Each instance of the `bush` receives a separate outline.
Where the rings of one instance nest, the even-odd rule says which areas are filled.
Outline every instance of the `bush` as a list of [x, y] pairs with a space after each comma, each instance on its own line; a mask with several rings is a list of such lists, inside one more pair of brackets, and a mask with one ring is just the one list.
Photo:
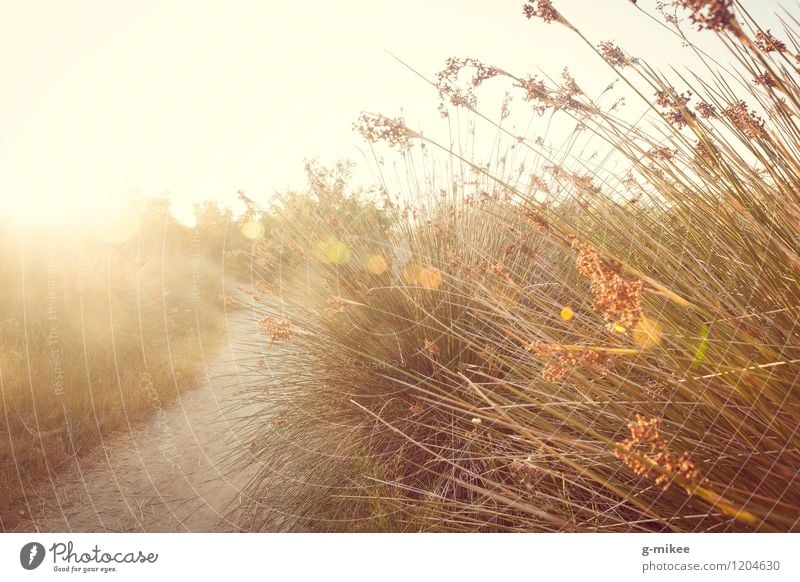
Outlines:
[[[254, 448], [266, 468], [253, 484], [254, 528], [474, 531], [797, 531], [800, 504], [797, 370], [800, 354], [792, 339], [797, 321], [800, 217], [800, 147], [795, 121], [800, 105], [793, 53], [738, 8], [720, 2], [713, 19], [691, 2], [688, 17], [721, 37], [741, 66], [738, 75], [762, 80], [732, 88], [730, 71], [676, 90], [659, 74], [607, 42], [595, 49], [651, 108], [652, 130], [598, 107], [566, 72], [557, 85], [466, 59], [451, 59], [437, 78], [446, 113], [482, 120], [514, 139], [511, 147], [539, 157], [535, 173], [507, 169], [504, 156], [488, 167], [410, 129], [403, 121], [365, 113], [358, 126], [368, 140], [401, 147], [410, 175], [437, 150], [464, 170], [440, 185], [421, 180], [409, 195], [384, 200], [397, 221], [386, 225], [363, 212], [347, 222], [358, 224], [357, 244], [338, 229], [338, 215], [313, 206], [309, 218], [284, 217], [307, 268], [302, 280], [283, 281], [281, 312], [265, 311], [265, 326], [275, 342], [290, 341], [281, 356], [292, 372], [263, 371], [278, 412], [253, 421]], [[627, 163], [628, 171], [610, 176], [587, 160], [563, 158], [560, 163], [537, 141], [518, 138], [477, 109], [476, 90], [489, 80], [508, 83], [536, 113], [573, 120]], [[527, 2], [525, 13], [581, 35], [549, 2]], [[274, 471], [297, 484], [292, 492], [274, 496]], [[278, 504], [295, 518], [277, 523], [263, 517]]]

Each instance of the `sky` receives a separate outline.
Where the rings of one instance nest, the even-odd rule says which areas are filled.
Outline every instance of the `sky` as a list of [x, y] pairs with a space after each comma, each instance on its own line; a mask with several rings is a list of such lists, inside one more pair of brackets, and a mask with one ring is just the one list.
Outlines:
[[[303, 159], [318, 157], [324, 165], [348, 158], [361, 164], [357, 180], [371, 180], [364, 159], [365, 145], [351, 126], [361, 110], [397, 115], [402, 111], [410, 125], [428, 130], [440, 123], [435, 90], [392, 58], [390, 51], [430, 78], [450, 56], [470, 56], [521, 73], [541, 70], [556, 77], [565, 65], [581, 83], [598, 89], [615, 77], [565, 27], [526, 20], [521, 13], [522, 0], [438, 0], [306, 2], [169, 0], [125, 2], [102, 0], [0, 2], [0, 213], [22, 220], [56, 220], [106, 206], [129, 196], [169, 194], [174, 215], [191, 225], [192, 204], [207, 197], [234, 206], [238, 189], [261, 202], [277, 191], [304, 186]], [[657, 65], [686, 66], [686, 52], [672, 36], [658, 30], [623, 0], [560, 0], [554, 4], [594, 42], [614, 40], [629, 52]], [[748, 11], [767, 17], [779, 7], [773, 0], [745, 0]]]

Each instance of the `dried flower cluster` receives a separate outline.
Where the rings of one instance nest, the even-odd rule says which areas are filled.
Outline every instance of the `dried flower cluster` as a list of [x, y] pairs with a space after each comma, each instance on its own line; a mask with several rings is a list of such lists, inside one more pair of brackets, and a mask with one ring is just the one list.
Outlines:
[[703, 160], [707, 163], [713, 165], [717, 165], [719, 158], [719, 149], [712, 145], [710, 146], [699, 139], [694, 148], [696, 158]]
[[325, 313], [331, 315], [345, 311], [345, 304], [343, 300], [339, 297], [334, 296], [328, 298], [326, 302]]
[[449, 272], [459, 275], [462, 279], [466, 280], [487, 274], [489, 264], [485, 261], [481, 261], [476, 264], [469, 264], [461, 253], [452, 253], [448, 259], [447, 264], [447, 268]]
[[698, 25], [698, 30], [708, 29], [718, 32], [735, 29], [737, 25], [733, 14], [731, 10], [733, 4], [733, 0], [677, 0], [678, 4], [690, 12], [689, 18], [694, 23]]
[[[635, 473], [652, 480], [659, 486], [666, 490], [672, 482], [670, 476], [653, 469], [652, 464], [659, 465], [669, 472], [679, 476], [691, 483], [696, 484], [702, 482], [699, 472], [689, 453], [685, 452], [679, 456], [675, 456], [667, 447], [666, 442], [660, 434], [661, 419], [657, 418], [646, 419], [643, 415], [636, 413], [636, 420], [628, 424], [631, 435], [630, 439], [625, 439], [619, 446], [615, 452], [615, 456], [626, 463]], [[684, 486], [687, 493], [691, 493], [689, 486]]]
[[438, 347], [434, 341], [428, 338], [425, 338], [422, 347], [422, 351], [432, 359], [436, 360], [440, 357], [441, 353]]
[[673, 90], [662, 89], [655, 92], [656, 104], [665, 109], [662, 113], [669, 123], [673, 124], [678, 128], [684, 127], [687, 123], [687, 118], [691, 118], [694, 114], [687, 109], [687, 105], [691, 98], [691, 92], [678, 94]]
[[452, 253], [449, 257], [446, 264], [447, 270], [452, 273], [464, 274], [469, 271], [462, 254]]
[[530, 208], [522, 208], [520, 211], [523, 216], [533, 223], [535, 227], [543, 232], [548, 232], [550, 229], [550, 225], [545, 218], [542, 217], [540, 213]]
[[537, 254], [535, 250], [531, 247], [530, 242], [531, 236], [532, 238], [532, 233], [528, 232], [519, 233], [515, 241], [516, 248], [518, 252], [525, 256], [529, 258], [536, 258]]
[[507, 266], [499, 261], [495, 263], [485, 263], [483, 267], [486, 273], [495, 277], [511, 281], [511, 277], [510, 272]]
[[509, 196], [496, 190], [491, 193], [483, 190], [475, 194], [469, 194], [463, 197], [463, 202], [464, 206], [470, 208], [484, 208], [492, 202], [496, 202], [502, 200], [508, 200]]
[[769, 29], [766, 32], [762, 31], [758, 31], [755, 36], [755, 43], [759, 50], [767, 53], [776, 51], [777, 52], [782, 52], [786, 51], [786, 45], [772, 35]]
[[562, 69], [561, 77], [564, 83], [557, 89], [554, 99], [556, 108], [567, 111], [584, 111], [588, 108], [574, 98], [583, 92], [569, 72], [567, 68]]
[[777, 82], [773, 76], [766, 72], [764, 72], [756, 76], [754, 80], [753, 79], [754, 84], [763, 86], [767, 88], [773, 88], [777, 86]]
[[604, 41], [599, 44], [598, 48], [603, 58], [611, 65], [615, 67], [623, 67], [630, 66], [636, 63], [636, 59], [629, 56], [620, 48], [610, 41]]
[[538, 176], [531, 174], [530, 177], [530, 185], [533, 191], [536, 192], [551, 193], [548, 185], [543, 179]]
[[568, 174], [568, 177], [571, 183], [580, 191], [591, 196], [596, 196], [601, 194], [601, 188], [595, 184], [593, 176], [589, 174], [582, 175], [576, 174]]
[[[450, 253], [446, 265], [448, 272], [455, 274], [466, 280], [487, 276], [497, 277], [513, 283], [509, 268], [501, 262], [493, 262], [482, 260], [475, 263], [469, 263], [461, 253]], [[513, 233], [517, 236], [513, 241], [505, 244], [502, 248], [502, 252], [506, 257], [517, 253], [533, 259], [537, 253], [529, 246], [530, 233]]]
[[631, 170], [627, 170], [622, 177], [621, 184], [630, 190], [641, 190], [641, 185], [638, 183]]
[[430, 228], [437, 238], [442, 239], [446, 239], [455, 235], [453, 231], [449, 226], [445, 225], [439, 220], [428, 219], [425, 224]]
[[[565, 67], [560, 75], [564, 83], [554, 89], [549, 89], [542, 80], [535, 76], [529, 75], [523, 78], [515, 78], [514, 86], [522, 89], [525, 93], [523, 99], [533, 104], [534, 111], [542, 116], [548, 109], [578, 112], [586, 112], [588, 108], [575, 98], [583, 92]], [[538, 139], [536, 144], [541, 145]]]
[[542, 371], [542, 378], [550, 382], [556, 382], [564, 379], [571, 371], [580, 366], [600, 368], [601, 375], [606, 374], [613, 366], [615, 360], [614, 356], [608, 353], [589, 348], [581, 349], [573, 349], [557, 344], [549, 344], [536, 341], [525, 345], [525, 349], [537, 356], [546, 358], [547, 362]]
[[610, 263], [602, 258], [597, 250], [589, 244], [581, 242], [574, 238], [572, 240], [573, 248], [577, 249], [576, 265], [579, 271], [590, 280], [592, 290], [594, 297], [593, 308], [604, 316], [609, 323], [609, 328], [614, 329], [620, 326], [626, 330], [632, 330], [642, 318], [641, 296], [643, 289], [643, 281], [635, 278], [627, 278], [623, 276], [621, 266]]
[[294, 335], [294, 331], [287, 319], [280, 320], [270, 317], [266, 317], [258, 322], [266, 330], [269, 343], [272, 344], [276, 341], [285, 340], [290, 340]]
[[678, 151], [675, 149], [663, 146], [657, 146], [652, 148], [648, 151], [646, 155], [650, 158], [654, 160], [663, 161], [669, 161], [673, 160]]
[[546, 112], [547, 108], [552, 106], [552, 101], [548, 90], [543, 81], [536, 76], [529, 75], [522, 79], [517, 79], [515, 86], [521, 88], [525, 93], [524, 100], [534, 104], [534, 110], [537, 114], [542, 115]]
[[536, 17], [541, 19], [545, 22], [548, 23], [562, 20], [560, 15], [549, 0], [527, 0], [523, 7], [523, 14], [529, 19]]
[[704, 102], [700, 102], [695, 105], [695, 108], [701, 118], [706, 119], [712, 118], [716, 116], [716, 111], [715, 107], [711, 104]]
[[[477, 105], [477, 99], [474, 92], [483, 82], [500, 74], [500, 70], [494, 67], [486, 65], [474, 58], [458, 58], [452, 57], [447, 59], [445, 68], [436, 74], [436, 87], [441, 101], [439, 107], [440, 113], [446, 118], [447, 112], [443, 105], [446, 97], [452, 105], [472, 108]], [[466, 89], [461, 88], [459, 81], [459, 75], [463, 69], [473, 69], [474, 72]]]
[[[667, 12], [668, 5], [667, 0], [657, 0], [656, 5], [656, 10], [661, 13], [667, 23], [671, 24], [677, 27], [679, 24], [677, 17], [673, 14]], [[672, 7], [674, 0], [668, 4]]]
[[764, 127], [765, 123], [754, 111], [748, 109], [746, 103], [740, 100], [732, 104], [723, 110], [722, 113], [729, 121], [749, 139], [766, 138], [768, 135]]
[[512, 96], [510, 92], [506, 90], [501, 106], [501, 120], [505, 120], [510, 116], [511, 110]]
[[357, 131], [368, 141], [372, 143], [379, 141], [386, 141], [391, 148], [396, 146], [404, 150], [410, 146], [410, 138], [415, 137], [422, 137], [417, 133], [412, 131], [407, 128], [400, 118], [392, 119], [381, 115], [377, 115], [362, 113], [353, 127]]

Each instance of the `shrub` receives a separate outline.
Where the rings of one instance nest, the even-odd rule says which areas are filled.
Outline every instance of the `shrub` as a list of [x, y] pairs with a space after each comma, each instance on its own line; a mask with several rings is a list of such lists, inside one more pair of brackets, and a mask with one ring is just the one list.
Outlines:
[[[357, 125], [367, 140], [401, 148], [409, 175], [425, 175], [405, 196], [385, 199], [397, 218], [388, 229], [369, 217], [358, 228], [377, 229], [388, 253], [362, 245], [352, 253], [314, 254], [321, 240], [340, 240], [341, 232], [318, 215], [313, 232], [306, 218], [295, 223], [295, 244], [308, 265], [302, 293], [283, 294], [280, 312], [294, 331], [282, 355], [292, 373], [264, 371], [280, 416], [254, 418], [253, 433], [263, 472], [252, 484], [254, 526], [294, 529], [577, 531], [796, 531], [800, 526], [798, 349], [793, 340], [797, 320], [800, 217], [800, 146], [795, 120], [800, 108], [795, 57], [786, 44], [753, 22], [739, 3], [675, 2], [705, 34], [716, 34], [738, 61], [739, 69], [671, 85], [661, 74], [607, 42], [595, 50], [651, 108], [647, 122], [633, 122], [595, 104], [566, 71], [558, 83], [513, 73], [469, 59], [451, 59], [436, 79], [445, 114], [485, 122], [513, 141], [510, 150], [535, 157], [536, 172], [508, 168], [503, 155], [488, 166], [409, 128], [403, 120], [365, 113]], [[627, 170], [613, 176], [580, 157], [557, 157], [542, 141], [518, 137], [478, 109], [477, 92], [486, 82], [503, 83], [537, 114], [572, 120], [627, 164]], [[525, 13], [587, 39], [549, 2], [527, 2]], [[432, 180], [431, 150], [441, 152], [452, 168], [444, 184]], [[276, 499], [273, 488], [275, 471], [302, 485]], [[295, 517], [279, 522], [258, 518], [279, 504]], [[738, 76], [761, 81], [733, 85]], [[684, 36], [680, 20], [667, 19]]]

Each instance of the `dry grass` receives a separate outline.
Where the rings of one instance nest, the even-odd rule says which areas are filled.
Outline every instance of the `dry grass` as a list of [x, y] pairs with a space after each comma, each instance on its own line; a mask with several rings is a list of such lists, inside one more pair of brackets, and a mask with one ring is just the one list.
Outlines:
[[[657, 72], [611, 45], [589, 43], [652, 111], [646, 121], [631, 122], [589, 99], [568, 73], [555, 83], [467, 60], [451, 59], [435, 82], [454, 127], [465, 121], [486, 123], [513, 143], [488, 166], [409, 129], [402, 120], [366, 114], [358, 122], [366, 139], [402, 149], [408, 189], [402, 197], [387, 177], [380, 210], [330, 183], [305, 205], [279, 204], [285, 255], [305, 266], [302, 277], [266, 270], [263, 284], [282, 290], [282, 308], [264, 315], [287, 320], [293, 331], [284, 360], [290, 373], [265, 372], [265, 381], [279, 394], [281, 423], [253, 418], [254, 448], [268, 467], [255, 483], [254, 528], [270, 526], [265, 513], [279, 506], [298, 517], [300, 529], [570, 531], [797, 531], [800, 527], [800, 417], [796, 331], [800, 301], [800, 134], [795, 123], [800, 110], [795, 33], [771, 34], [750, 21], [742, 7], [728, 2], [675, 2], [676, 9], [730, 49], [739, 69], [682, 80], [676, 89]], [[507, 87], [530, 112], [577, 123], [576, 134], [591, 135], [629, 169], [611, 176], [591, 160], [548, 148], [542, 140], [518, 138], [502, 124], [478, 108], [477, 91], [490, 81]], [[527, 2], [525, 14], [581, 36], [552, 2]], [[260, 485], [281, 470], [298, 486], [279, 495]], [[533, 168], [512, 168], [511, 160], [522, 151], [535, 160]], [[346, 202], [351, 211], [345, 222], [336, 214]], [[283, 446], [267, 446], [278, 433]]]
[[0, 300], [0, 434], [2, 529], [9, 529], [17, 519], [25, 519], [26, 489], [38, 481], [50, 478], [75, 455], [84, 454], [117, 431], [130, 429], [134, 422], [158, 413], [182, 389], [191, 386], [200, 371], [198, 361], [222, 338], [222, 268], [201, 249], [203, 233], [182, 227], [154, 203], [148, 208], [138, 234], [123, 244], [107, 244], [90, 230], [39, 228], [22, 229], [7, 225], [2, 230], [0, 263], [6, 287]]

